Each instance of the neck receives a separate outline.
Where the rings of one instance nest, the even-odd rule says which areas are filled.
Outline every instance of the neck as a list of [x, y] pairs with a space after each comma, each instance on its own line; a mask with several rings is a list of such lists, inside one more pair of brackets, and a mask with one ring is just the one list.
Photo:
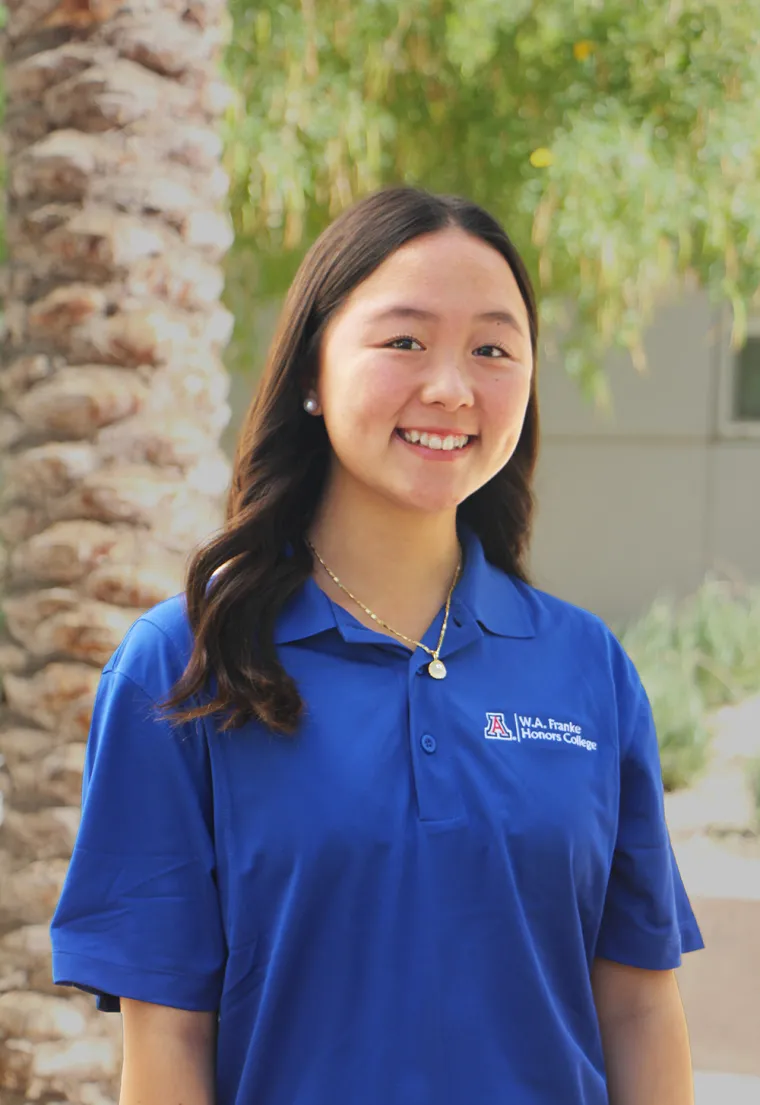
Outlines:
[[[353, 494], [350, 488], [328, 488], [308, 537], [330, 569], [357, 598], [395, 629], [415, 639], [420, 639], [446, 599], [459, 561], [460, 551], [457, 537], [455, 512], [432, 514], [402, 509], [387, 501], [373, 500], [363, 488], [361, 495]], [[317, 565], [316, 576], [318, 583], [335, 601], [344, 606], [359, 620], [366, 621], [361, 612]]]

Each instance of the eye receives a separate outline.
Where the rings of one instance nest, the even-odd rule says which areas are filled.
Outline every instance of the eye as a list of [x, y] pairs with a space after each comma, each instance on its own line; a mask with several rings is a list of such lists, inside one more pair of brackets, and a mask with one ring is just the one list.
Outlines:
[[486, 358], [493, 359], [509, 358], [510, 354], [500, 346], [491, 344], [479, 347], [474, 351], [476, 355], [480, 353], [484, 350], [488, 350], [492, 351], [483, 354]]
[[421, 351], [423, 347], [419, 341], [408, 335], [401, 335], [388, 342], [385, 346], [387, 348], [392, 348], [404, 350], [409, 350], [409, 345], [404, 346], [399, 343], [411, 343], [416, 345]]

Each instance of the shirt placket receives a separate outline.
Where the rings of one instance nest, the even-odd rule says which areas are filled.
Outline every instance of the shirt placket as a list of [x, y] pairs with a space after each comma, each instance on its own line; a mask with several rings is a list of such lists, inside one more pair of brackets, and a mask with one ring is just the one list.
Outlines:
[[464, 807], [457, 769], [456, 734], [448, 719], [450, 688], [467, 677], [468, 664], [457, 664], [457, 654], [483, 634], [474, 622], [452, 617], [441, 654], [447, 668], [447, 677], [437, 681], [428, 673], [429, 655], [419, 648], [411, 657], [409, 663], [409, 729], [410, 755], [420, 820], [426, 822], [446, 822], [464, 818]]

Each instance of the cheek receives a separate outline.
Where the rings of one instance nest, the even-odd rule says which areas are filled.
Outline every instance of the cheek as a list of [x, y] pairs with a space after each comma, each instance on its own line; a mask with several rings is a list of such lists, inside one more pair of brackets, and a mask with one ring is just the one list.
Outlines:
[[323, 405], [328, 423], [332, 422], [345, 433], [346, 424], [366, 432], [374, 427], [385, 432], [389, 420], [395, 424], [395, 417], [408, 398], [408, 382], [395, 366], [388, 366], [376, 361], [351, 366], [350, 372], [325, 373], [323, 384]]
[[513, 438], [522, 425], [530, 396], [531, 376], [526, 372], [515, 372], [494, 380], [483, 390], [484, 410], [490, 427], [493, 433], [504, 438]]

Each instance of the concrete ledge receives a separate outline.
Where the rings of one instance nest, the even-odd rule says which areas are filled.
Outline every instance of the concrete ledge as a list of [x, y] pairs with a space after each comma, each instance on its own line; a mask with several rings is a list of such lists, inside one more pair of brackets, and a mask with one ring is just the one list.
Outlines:
[[760, 904], [760, 858], [752, 858], [733, 853], [715, 839], [704, 834], [699, 834], [683, 839], [674, 838], [673, 844], [680, 872], [691, 900], [714, 898], [729, 900], [752, 900]]

